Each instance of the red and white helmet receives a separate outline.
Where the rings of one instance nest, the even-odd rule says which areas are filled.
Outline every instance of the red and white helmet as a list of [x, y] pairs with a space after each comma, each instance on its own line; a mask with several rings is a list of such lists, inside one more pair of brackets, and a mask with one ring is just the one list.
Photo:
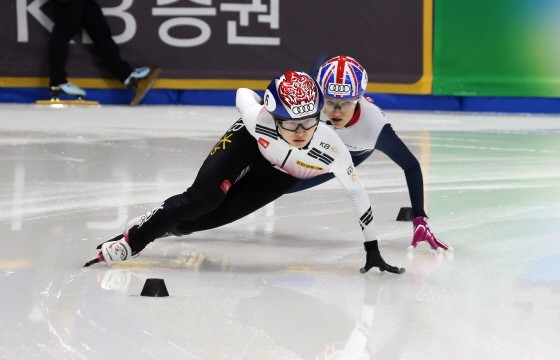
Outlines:
[[264, 94], [264, 103], [267, 109], [274, 117], [287, 120], [310, 117], [318, 114], [324, 104], [323, 95], [319, 89], [317, 82], [305, 72], [288, 71], [272, 80]]
[[347, 99], [356, 98], [364, 94], [368, 81], [367, 73], [362, 65], [354, 59], [348, 56], [337, 56], [327, 61], [320, 67], [317, 80], [324, 96], [332, 98], [343, 99]]

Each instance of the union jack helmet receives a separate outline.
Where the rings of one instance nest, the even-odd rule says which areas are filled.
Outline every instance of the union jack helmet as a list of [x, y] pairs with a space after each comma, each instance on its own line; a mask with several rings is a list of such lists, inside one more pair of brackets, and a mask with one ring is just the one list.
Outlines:
[[288, 71], [273, 79], [265, 91], [264, 96], [264, 104], [267, 110], [272, 116], [281, 120], [286, 120], [304, 118], [315, 116], [319, 113], [323, 106], [324, 98], [317, 83], [314, 79], [304, 72]]
[[368, 81], [367, 73], [363, 66], [356, 60], [348, 56], [337, 56], [325, 62], [320, 68], [318, 74], [318, 82], [323, 93], [327, 97], [341, 99], [349, 99], [359, 97], [365, 93]]

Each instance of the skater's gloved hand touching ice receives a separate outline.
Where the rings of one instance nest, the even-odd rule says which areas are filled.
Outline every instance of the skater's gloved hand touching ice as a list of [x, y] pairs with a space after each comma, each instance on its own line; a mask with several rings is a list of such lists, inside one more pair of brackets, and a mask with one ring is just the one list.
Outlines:
[[425, 241], [429, 243], [432, 249], [436, 250], [441, 249], [440, 251], [447, 250], [454, 250], [441, 241], [437, 239], [428, 226], [426, 217], [418, 217], [413, 220], [413, 226], [414, 232], [412, 244], [410, 245], [409, 250], [414, 249], [421, 241]]
[[372, 241], [368, 241], [364, 243], [364, 248], [367, 253], [366, 258], [366, 263], [364, 267], [359, 271], [363, 274], [370, 270], [370, 269], [374, 267], [378, 267], [380, 271], [387, 271], [391, 273], [400, 274], [404, 273], [406, 269], [393, 266], [386, 263], [381, 256], [378, 246], [377, 240]]

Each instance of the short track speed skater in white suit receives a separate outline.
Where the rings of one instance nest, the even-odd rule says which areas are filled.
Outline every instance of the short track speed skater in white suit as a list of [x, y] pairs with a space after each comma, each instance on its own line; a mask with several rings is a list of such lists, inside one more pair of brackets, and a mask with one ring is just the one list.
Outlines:
[[[427, 242], [434, 251], [454, 250], [435, 237], [427, 223], [428, 217], [424, 209], [424, 193], [422, 172], [419, 162], [395, 132], [379, 107], [373, 104], [372, 100], [364, 96], [368, 81], [367, 73], [364, 67], [354, 58], [347, 56], [337, 56], [332, 58], [323, 55], [317, 59], [309, 74], [316, 74], [319, 85], [325, 97], [325, 105], [321, 113], [321, 120], [334, 129], [336, 133], [342, 140], [351, 154], [354, 165], [358, 166], [376, 150], [383, 152], [403, 170], [406, 180], [412, 208], [413, 224], [413, 239], [408, 250], [412, 250], [421, 242]], [[290, 193], [300, 191], [321, 184], [333, 178], [330, 173], [302, 181], [289, 191]]]
[[131, 221], [122, 234], [100, 245], [97, 258], [87, 263], [86, 266], [102, 261], [123, 261], [143, 250], [148, 243], [169, 234], [182, 235], [213, 228], [229, 223], [249, 214], [279, 197], [298, 184], [301, 180], [328, 173], [333, 173], [348, 193], [364, 235], [366, 255], [366, 264], [360, 271], [364, 273], [375, 266], [381, 270], [401, 274], [405, 269], [389, 265], [381, 257], [376, 236], [369, 198], [358, 177], [349, 152], [334, 130], [319, 121], [319, 113], [325, 101], [316, 81], [305, 73], [290, 71], [282, 74], [271, 82], [262, 99], [250, 89], [238, 89], [236, 101], [241, 117], [224, 135], [214, 147], [203, 164], [192, 186], [185, 192], [167, 199], [157, 208]]

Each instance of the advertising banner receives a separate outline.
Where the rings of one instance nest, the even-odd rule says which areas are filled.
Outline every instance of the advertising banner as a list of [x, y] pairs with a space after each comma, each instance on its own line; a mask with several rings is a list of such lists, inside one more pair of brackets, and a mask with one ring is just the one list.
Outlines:
[[[376, 0], [361, 1], [327, 0], [96, 0], [102, 7], [122, 56], [132, 67], [149, 66], [161, 67], [162, 73], [155, 87], [182, 89], [229, 89], [245, 86], [263, 89], [273, 77], [287, 70], [308, 71], [316, 58], [323, 54], [331, 56], [348, 55], [357, 59], [365, 66], [369, 76], [369, 91], [420, 94], [431, 93], [432, 15], [432, 0], [406, 0], [398, 1]], [[49, 34], [53, 27], [53, 12], [56, 0], [8, 0], [0, 2], [0, 86], [48, 86], [48, 48]], [[72, 41], [67, 69], [70, 79], [79, 86], [105, 88], [121, 86], [103, 63], [86, 32], [82, 32]]]
[[560, 2], [547, 0], [522, 0], [500, 1], [477, 0], [465, 1], [444, 0], [435, 2], [434, 74], [433, 95], [476, 96], [555, 97], [560, 97], [560, 43], [558, 34], [560, 29]]

